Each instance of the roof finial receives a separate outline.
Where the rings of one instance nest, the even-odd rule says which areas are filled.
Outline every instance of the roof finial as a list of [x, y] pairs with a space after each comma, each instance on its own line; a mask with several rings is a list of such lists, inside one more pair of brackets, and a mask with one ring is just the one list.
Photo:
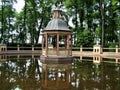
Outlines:
[[58, 7], [59, 5], [59, 1], [58, 0], [55, 2], [55, 6]]
[[55, 8], [53, 16], [53, 18], [61, 18], [62, 17], [61, 14], [60, 5], [58, 4], [60, 4], [58, 0], [55, 2], [55, 4], [56, 8]]

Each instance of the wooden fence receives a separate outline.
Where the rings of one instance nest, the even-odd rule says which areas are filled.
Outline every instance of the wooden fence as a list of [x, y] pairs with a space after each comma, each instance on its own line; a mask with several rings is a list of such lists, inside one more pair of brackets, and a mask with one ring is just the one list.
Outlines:
[[[38, 47], [30, 46], [32, 47], [19, 46], [19, 45], [16, 47], [6, 47], [6, 49], [2, 49], [2, 50], [9, 51], [41, 51], [42, 49], [42, 47]], [[81, 53], [84, 52], [93, 52], [93, 49], [95, 48], [91, 47], [72, 47], [72, 51], [80, 51]], [[119, 53], [120, 53], [120, 48], [116, 47], [114, 48], [102, 48], [102, 51], [105, 52]], [[2, 51], [0, 51], [0, 52], [4, 52]]]
[[[73, 46], [72, 51], [74, 51], [87, 52], [93, 52], [93, 47], [74, 47]], [[102, 48], [103, 52], [108, 52], [111, 53], [109, 52], [114, 53], [120, 53], [120, 48], [116, 47], [114, 48]]]

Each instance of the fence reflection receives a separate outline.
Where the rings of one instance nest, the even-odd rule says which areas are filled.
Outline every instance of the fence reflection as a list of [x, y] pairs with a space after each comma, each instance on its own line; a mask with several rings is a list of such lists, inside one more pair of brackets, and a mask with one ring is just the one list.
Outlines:
[[79, 61], [82, 61], [80, 62], [85, 61], [92, 61], [94, 63], [99, 64], [103, 62], [109, 63], [113, 63], [120, 64], [120, 58], [115, 57], [117, 58], [114, 57], [112, 58], [113, 57], [109, 57], [95, 56], [91, 57], [79, 56]]

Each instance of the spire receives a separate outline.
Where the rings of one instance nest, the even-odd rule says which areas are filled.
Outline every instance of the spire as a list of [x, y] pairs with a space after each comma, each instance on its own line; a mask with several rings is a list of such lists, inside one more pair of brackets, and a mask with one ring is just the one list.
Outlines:
[[62, 18], [60, 7], [57, 1], [55, 4], [56, 8], [52, 11], [54, 11], [53, 14], [53, 18], [57, 19], [58, 17], [59, 19]]

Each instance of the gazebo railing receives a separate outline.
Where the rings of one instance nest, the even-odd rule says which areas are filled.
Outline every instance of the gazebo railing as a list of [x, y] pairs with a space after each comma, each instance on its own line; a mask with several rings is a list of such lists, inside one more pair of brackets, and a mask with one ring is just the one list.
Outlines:
[[58, 52], [57, 53], [57, 49], [53, 48], [54, 49], [48, 49], [47, 52], [46, 52], [45, 48], [43, 51], [43, 55], [46, 55], [46, 54], [47, 53], [47, 55], [51, 55], [55, 56], [53, 55], [64, 56], [68, 56], [72, 55], [72, 53], [71, 49], [66, 49], [60, 48]]
[[55, 48], [51, 48], [53, 49], [48, 49], [47, 54], [48, 55], [56, 55], [57, 53]]
[[59, 49], [59, 55], [62, 56], [68, 56], [72, 55], [71, 49]]

